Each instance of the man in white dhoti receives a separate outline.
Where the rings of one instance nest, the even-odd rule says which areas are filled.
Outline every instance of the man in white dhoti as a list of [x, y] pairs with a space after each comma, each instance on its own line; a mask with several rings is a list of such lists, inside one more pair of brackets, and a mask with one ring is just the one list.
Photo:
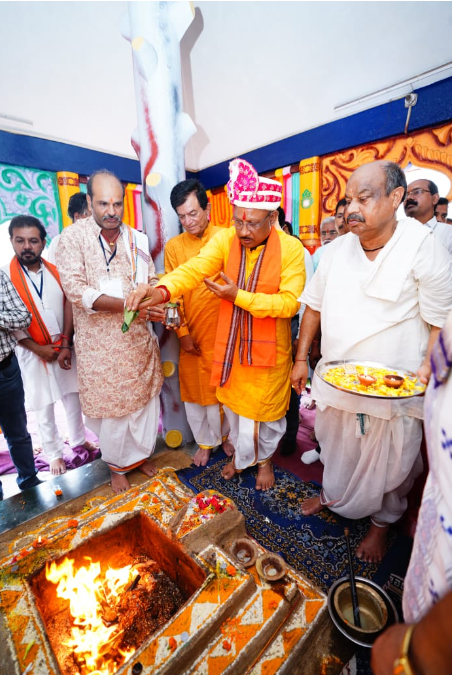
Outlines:
[[157, 340], [148, 321], [154, 319], [153, 310], [142, 310], [127, 332], [123, 334], [121, 328], [123, 322], [124, 300], [139, 282], [155, 285], [157, 281], [146, 235], [136, 231], [122, 223], [124, 192], [121, 182], [110, 172], [104, 170], [93, 173], [87, 184], [87, 197], [92, 216], [86, 219], [82, 227], [77, 226], [68, 228], [62, 233], [56, 256], [57, 265], [64, 290], [73, 307], [75, 330], [75, 350], [77, 355], [80, 398], [87, 425], [99, 438], [104, 461], [109, 465], [114, 493], [126, 491], [130, 486], [125, 473], [137, 467], [149, 477], [157, 471], [149, 459], [154, 450], [158, 428], [160, 404], [159, 397], [163, 377]]
[[[302, 324], [296, 361], [291, 376], [292, 385], [298, 390], [305, 385], [307, 374], [306, 358], [312, 339], [321, 324], [323, 338], [322, 363], [337, 360], [373, 361], [416, 372], [425, 384], [431, 375], [429, 355], [451, 305], [451, 259], [429, 229], [412, 219], [396, 220], [396, 212], [406, 193], [405, 175], [397, 164], [381, 161], [362, 166], [353, 173], [347, 184], [345, 216], [351, 231], [328, 246], [317, 271], [300, 300], [307, 305]], [[357, 550], [357, 556], [368, 562], [377, 562], [383, 558], [389, 525], [401, 517], [407, 506], [406, 496], [419, 470], [423, 399], [375, 399], [339, 391], [315, 375], [312, 390], [317, 403], [315, 431], [321, 447], [321, 461], [325, 464], [321, 496], [306, 500], [302, 505], [303, 515], [312, 515], [326, 507], [344, 516], [356, 519], [371, 515], [370, 531]]]
[[79, 399], [76, 367], [75, 360], [70, 359], [73, 333], [72, 311], [70, 303], [66, 303], [56, 267], [41, 258], [45, 244], [46, 230], [39, 220], [31, 216], [16, 216], [10, 221], [9, 230], [12, 245], [16, 255], [5, 270], [23, 301], [32, 315], [32, 322], [26, 331], [19, 331], [15, 334], [19, 344], [16, 350], [25, 390], [26, 402], [36, 414], [43, 451], [50, 461], [50, 472], [55, 475], [67, 472], [63, 457], [64, 443], [55, 421], [54, 405], [59, 399], [63, 403], [67, 420], [70, 447], [83, 446], [92, 451], [96, 447], [85, 439], [85, 431]]

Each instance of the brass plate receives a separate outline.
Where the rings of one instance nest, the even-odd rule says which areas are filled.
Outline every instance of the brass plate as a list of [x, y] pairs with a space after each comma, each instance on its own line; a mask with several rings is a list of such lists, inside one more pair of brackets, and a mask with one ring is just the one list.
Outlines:
[[[336, 389], [353, 395], [364, 396], [370, 398], [399, 400], [403, 400], [418, 396], [423, 396], [427, 387], [422, 384], [415, 373], [376, 362], [367, 361], [345, 360], [337, 360], [324, 363], [316, 367], [315, 372], [324, 382]], [[327, 372], [334, 368], [342, 367], [349, 364], [365, 368], [376, 368], [385, 370], [388, 373], [394, 373], [413, 380], [416, 386], [423, 387], [422, 391], [415, 389], [415, 393], [409, 393], [405, 395], [396, 395], [397, 389], [392, 389], [396, 394], [382, 394], [367, 390], [363, 391], [355, 391], [330, 382], [325, 379]], [[357, 378], [355, 377], [355, 382], [359, 385]], [[389, 391], [392, 388], [388, 387]]]

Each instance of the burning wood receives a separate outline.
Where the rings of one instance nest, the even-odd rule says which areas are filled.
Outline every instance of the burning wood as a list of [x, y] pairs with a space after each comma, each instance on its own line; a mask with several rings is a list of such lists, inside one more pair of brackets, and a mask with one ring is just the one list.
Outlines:
[[54, 562], [46, 565], [46, 577], [52, 584], [57, 584], [56, 595], [67, 602], [70, 615], [67, 638], [61, 641], [66, 651], [66, 656], [59, 661], [65, 675], [88, 675], [94, 672], [98, 675], [112, 675], [129, 659], [144, 640], [170, 619], [184, 601], [181, 591], [151, 558], [142, 555], [136, 563], [117, 569], [108, 569], [102, 574], [100, 563], [87, 558], [87, 565], [74, 569], [74, 560], [66, 558], [59, 564]]

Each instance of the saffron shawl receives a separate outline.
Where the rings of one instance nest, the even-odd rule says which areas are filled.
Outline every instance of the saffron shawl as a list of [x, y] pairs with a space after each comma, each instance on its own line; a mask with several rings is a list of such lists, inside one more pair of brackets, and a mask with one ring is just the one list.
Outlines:
[[[57, 344], [62, 341], [54, 343], [41, 316], [30, 291], [28, 285], [24, 272], [16, 256], [11, 260], [10, 267], [10, 275], [11, 281], [28, 310], [32, 315], [32, 320], [30, 325], [27, 330], [31, 338], [40, 345]], [[60, 277], [56, 267], [42, 258], [41, 262], [55, 278], [61, 287]]]
[[[221, 300], [214, 351], [211, 385], [222, 387], [229, 386], [229, 379], [233, 363], [236, 344], [239, 333], [239, 356], [241, 365], [260, 367], [271, 367], [276, 365], [276, 319], [272, 317], [256, 318], [249, 312], [226, 300]], [[233, 238], [225, 272], [227, 276], [235, 281], [239, 289], [254, 293], [273, 294], [278, 292], [280, 282], [281, 260], [281, 244], [277, 233], [273, 227], [268, 239], [260, 254], [252, 272], [246, 281], [246, 250], [237, 237]]]

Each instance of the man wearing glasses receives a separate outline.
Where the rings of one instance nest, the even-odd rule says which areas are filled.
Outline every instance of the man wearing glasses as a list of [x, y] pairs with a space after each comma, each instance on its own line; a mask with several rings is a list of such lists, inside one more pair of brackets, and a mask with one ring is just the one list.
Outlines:
[[[205, 466], [210, 458], [211, 451], [222, 444], [225, 453], [231, 456], [233, 449], [228, 439], [229, 426], [216, 395], [216, 389], [210, 383], [215, 338], [220, 300], [202, 283], [196, 289], [186, 292], [178, 299], [184, 319], [183, 324], [176, 332], [180, 342], [179, 378], [181, 399], [184, 403], [188, 422], [199, 447], [192, 460], [196, 466]], [[184, 232], [170, 240], [165, 247], [165, 272], [169, 273], [198, 254], [205, 244], [222, 229], [210, 223], [210, 206], [206, 192], [202, 184], [196, 178], [179, 182], [171, 191], [170, 200], [173, 208], [177, 214]]]
[[[230, 437], [235, 449], [233, 459], [223, 468], [222, 475], [227, 480], [248, 467], [258, 464], [256, 490], [269, 490], [275, 483], [271, 459], [286, 428], [285, 414], [289, 404], [290, 390], [289, 376], [292, 363], [290, 321], [299, 308], [298, 298], [305, 284], [304, 249], [296, 239], [275, 228], [278, 207], [281, 201], [282, 186], [279, 182], [259, 176], [253, 166], [243, 160], [237, 159], [230, 163], [229, 199], [233, 206], [232, 227], [223, 230], [210, 240], [197, 256], [163, 277], [157, 291], [146, 284], [139, 285], [136, 293], [129, 296], [126, 305], [132, 309], [137, 308], [143, 298], [150, 296], [140, 307], [153, 306], [162, 302], [162, 291], [166, 292], [167, 300], [194, 289], [204, 282], [210, 291], [221, 299], [215, 344], [211, 383], [217, 387], [217, 399], [222, 402], [230, 427]], [[219, 273], [223, 284], [208, 279]]]
[[404, 208], [406, 216], [414, 218], [431, 229], [436, 237], [451, 254], [452, 252], [452, 229], [450, 225], [438, 221], [435, 215], [435, 209], [439, 199], [438, 187], [431, 180], [421, 179], [409, 184], [404, 204]]

